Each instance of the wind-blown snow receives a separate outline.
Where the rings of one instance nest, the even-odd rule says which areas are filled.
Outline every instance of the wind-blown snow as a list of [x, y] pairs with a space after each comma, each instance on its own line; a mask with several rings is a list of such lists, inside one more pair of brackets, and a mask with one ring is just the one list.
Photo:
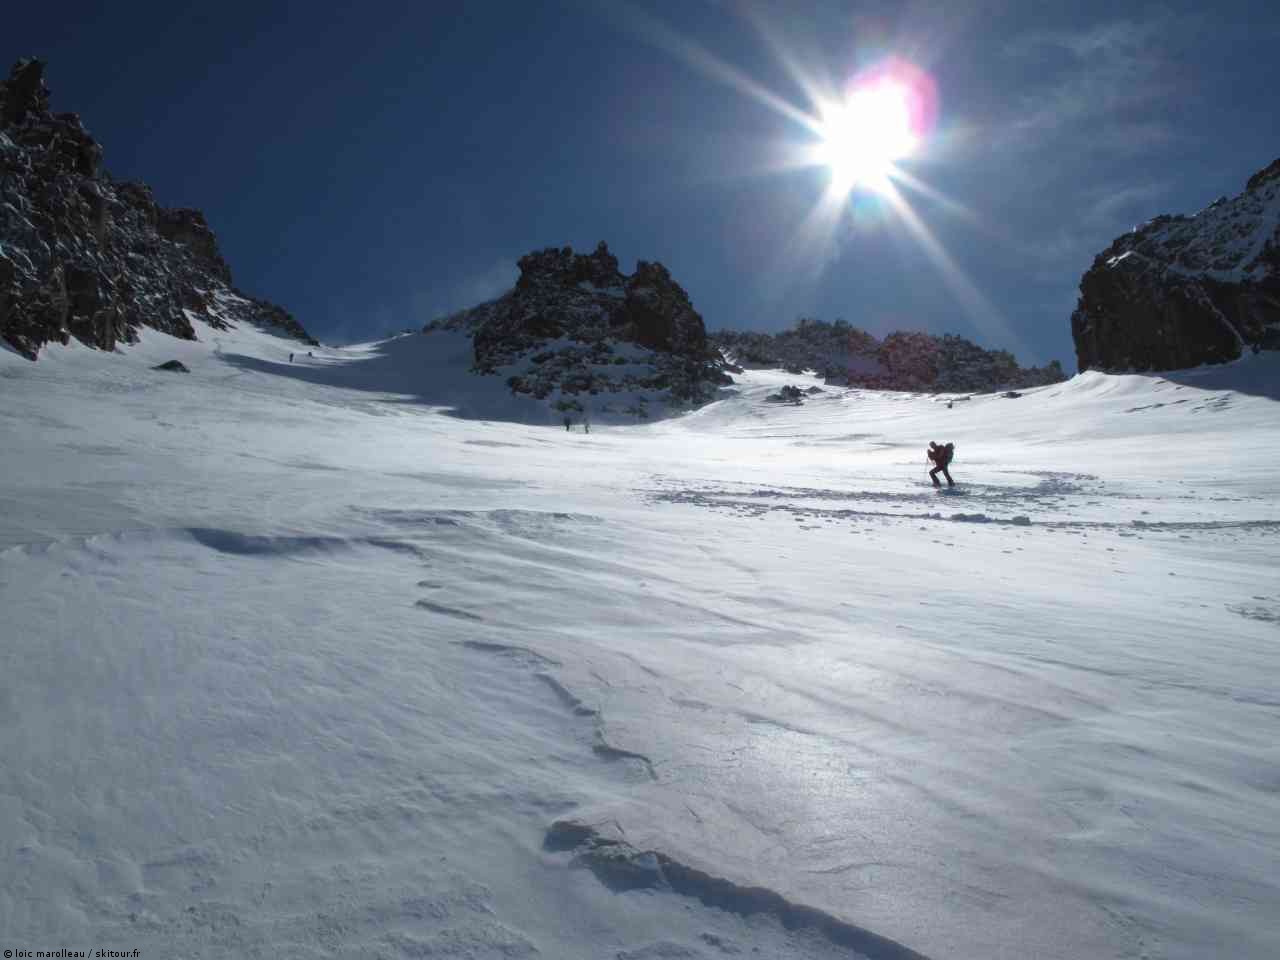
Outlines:
[[[947, 406], [936, 397], [829, 388], [798, 406], [764, 403], [779, 386], [816, 380], [768, 371], [746, 372], [720, 402], [660, 423], [567, 432], [540, 405], [466, 372], [466, 337], [440, 333], [309, 355], [263, 332], [200, 330], [201, 344], [147, 332], [143, 343], [113, 357], [77, 346], [47, 349], [38, 364], [0, 351], [0, 947], [141, 950], [143, 956], [672, 958], [676, 957], [1271, 958], [1280, 953], [1280, 580], [1280, 366], [1273, 355], [1164, 377], [1084, 374], [1062, 384]], [[956, 442], [956, 492], [934, 492], [925, 474], [928, 440]], [[176, 357], [190, 375], [150, 369]]]

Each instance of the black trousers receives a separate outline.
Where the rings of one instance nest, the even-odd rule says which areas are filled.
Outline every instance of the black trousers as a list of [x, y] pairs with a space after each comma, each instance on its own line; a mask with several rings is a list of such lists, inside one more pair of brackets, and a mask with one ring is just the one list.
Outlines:
[[932, 481], [935, 486], [941, 486], [937, 478], [937, 474], [940, 470], [946, 478], [949, 486], [954, 486], [954, 483], [950, 475], [946, 465], [937, 465], [929, 473]]

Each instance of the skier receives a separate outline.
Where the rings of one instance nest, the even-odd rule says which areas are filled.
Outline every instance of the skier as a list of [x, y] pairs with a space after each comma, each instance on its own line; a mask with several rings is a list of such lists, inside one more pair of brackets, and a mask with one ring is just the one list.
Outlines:
[[291, 352], [289, 355], [289, 362], [292, 363], [294, 359], [294, 354]]
[[954, 443], [939, 445], [931, 441], [927, 453], [927, 458], [935, 464], [934, 468], [928, 472], [935, 487], [942, 487], [937, 478], [937, 473], [941, 471], [946, 478], [949, 487], [954, 487], [954, 482], [949, 474], [948, 467], [954, 456]]

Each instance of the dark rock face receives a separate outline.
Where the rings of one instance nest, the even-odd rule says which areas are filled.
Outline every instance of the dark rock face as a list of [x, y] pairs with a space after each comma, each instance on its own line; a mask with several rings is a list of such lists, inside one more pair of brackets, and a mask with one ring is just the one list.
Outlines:
[[512, 392], [544, 398], [557, 390], [566, 395], [646, 389], [665, 393], [676, 402], [696, 402], [708, 398], [718, 386], [730, 382], [718, 352], [710, 346], [702, 319], [694, 309], [687, 294], [661, 264], [640, 261], [633, 275], [621, 273], [617, 260], [602, 241], [592, 254], [575, 254], [571, 248], [551, 248], [531, 253], [519, 260], [520, 276], [514, 288], [501, 298], [428, 326], [472, 331], [476, 372], [492, 374], [505, 367]]
[[1280, 163], [1279, 159], [1250, 178], [1243, 193], [1233, 199], [1221, 198], [1194, 216], [1161, 216], [1116, 239], [1082, 277], [1079, 301], [1071, 322], [1080, 369], [1155, 371], [1177, 369], [1238, 359], [1244, 350], [1280, 349]]
[[279, 333], [315, 343], [284, 309], [247, 296], [231, 287], [231, 272], [218, 251], [216, 239], [199, 210], [160, 208], [146, 185], [117, 182], [101, 171], [102, 150], [74, 113], [50, 114], [43, 61], [20, 60], [0, 86], [0, 337], [33, 361], [45, 342], [65, 343], [73, 336], [90, 346], [110, 351], [119, 343], [136, 341], [139, 327], [150, 327], [186, 339], [195, 339], [194, 316], [218, 329], [241, 322], [272, 325]]
[[49, 94], [43, 81], [44, 62], [34, 59], [23, 59], [13, 66], [5, 91], [0, 96], [0, 120], [6, 126], [23, 124], [29, 114], [39, 115], [46, 114]]
[[159, 234], [165, 239], [185, 247], [198, 259], [202, 261], [210, 272], [229, 284], [231, 280], [230, 270], [218, 251], [216, 239], [200, 210], [181, 208], [169, 210], [158, 209], [156, 227]]

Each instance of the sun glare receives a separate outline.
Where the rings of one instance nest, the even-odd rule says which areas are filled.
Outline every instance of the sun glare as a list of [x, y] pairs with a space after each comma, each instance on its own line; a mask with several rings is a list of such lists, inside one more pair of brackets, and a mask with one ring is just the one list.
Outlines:
[[631, 29], [706, 76], [803, 128], [803, 139], [778, 145], [769, 161], [742, 171], [780, 173], [825, 166], [829, 181], [787, 240], [780, 269], [769, 273], [786, 285], [795, 277], [817, 275], [829, 264], [842, 227], [861, 230], [890, 218], [900, 222], [931, 260], [969, 318], [982, 330], [1016, 346], [1017, 342], [999, 311], [990, 303], [913, 208], [898, 184], [926, 197], [949, 214], [981, 226], [978, 216], [902, 167], [903, 161], [933, 151], [940, 105], [937, 82], [928, 71], [901, 56], [866, 45], [857, 52], [863, 65], [840, 85], [817, 59], [789, 46], [763, 16], [764, 5], [738, 5], [805, 97], [799, 106], [626, 0], [611, 0]]
[[906, 90], [896, 84], [887, 82], [853, 91], [844, 102], [824, 105], [821, 112], [820, 142], [817, 148], [817, 160], [829, 168], [833, 189], [843, 194], [859, 185], [882, 191], [887, 186], [894, 163], [908, 156], [920, 142], [913, 129], [912, 114]]

